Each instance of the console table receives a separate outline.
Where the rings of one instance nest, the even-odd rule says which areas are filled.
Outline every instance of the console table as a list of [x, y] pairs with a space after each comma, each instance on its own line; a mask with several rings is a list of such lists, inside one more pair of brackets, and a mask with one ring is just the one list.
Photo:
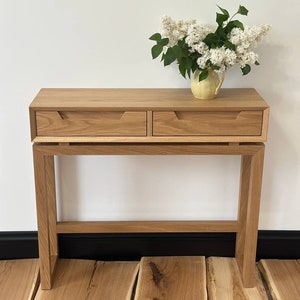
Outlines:
[[[146, 232], [236, 232], [236, 249], [235, 254], [245, 287], [252, 287], [254, 283], [255, 260], [264, 154], [264, 142], [267, 137], [269, 107], [254, 89], [222, 89], [218, 98], [211, 100], [196, 100], [188, 89], [41, 89], [30, 106], [31, 137], [33, 142], [33, 148], [39, 249], [41, 289], [51, 289], [52, 279], [56, 262], [59, 255], [57, 240], [57, 233], [113, 233]], [[117, 221], [57, 222], [54, 155], [142, 155], [241, 155], [240, 189], [238, 215], [237, 220], [227, 221]]]

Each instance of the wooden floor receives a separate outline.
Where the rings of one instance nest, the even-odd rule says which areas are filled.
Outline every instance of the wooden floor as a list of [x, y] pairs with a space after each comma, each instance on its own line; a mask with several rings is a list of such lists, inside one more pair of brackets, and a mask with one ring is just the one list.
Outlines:
[[255, 288], [243, 289], [237, 266], [234, 258], [224, 258], [212, 257], [208, 258], [198, 257], [143, 257], [140, 262], [109, 262], [85, 260], [59, 260], [56, 270], [54, 284], [52, 290], [41, 290], [39, 286], [39, 277], [38, 260], [33, 259], [23, 260], [0, 261], [0, 300], [13, 300], [59, 300], [89, 300], [93, 299], [112, 300], [197, 300], [213, 299], [222, 300], [258, 299], [295, 300], [300, 299], [300, 261], [294, 260], [262, 260], [257, 264]]

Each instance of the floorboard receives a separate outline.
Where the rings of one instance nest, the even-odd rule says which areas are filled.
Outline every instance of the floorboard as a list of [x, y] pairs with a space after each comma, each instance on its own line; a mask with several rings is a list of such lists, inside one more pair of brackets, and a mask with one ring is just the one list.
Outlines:
[[273, 259], [269, 260], [261, 260], [258, 265], [266, 281], [271, 294], [274, 300], [285, 300], [300, 299], [300, 265], [299, 261], [295, 260], [280, 260]]
[[242, 282], [236, 261], [234, 258], [229, 258], [211, 257], [206, 260], [207, 266], [207, 284], [209, 299], [212, 300], [234, 299], [245, 300], [268, 300], [267, 294], [262, 283], [259, 273], [257, 269], [256, 270], [255, 286], [252, 288], [243, 288]]
[[232, 258], [211, 257], [206, 259], [199, 256], [197, 257], [143, 257], [140, 262], [99, 262], [88, 260], [62, 259], [58, 261], [55, 273], [53, 286], [51, 290], [41, 290], [39, 283], [39, 273], [38, 260], [35, 259], [0, 261], [0, 299], [7, 300], [85, 300], [94, 300], [98, 299], [111, 300], [203, 300], [207, 299], [212, 300], [258, 300], [262, 299], [283, 300], [300, 300], [300, 260], [261, 260], [258, 264], [254, 288], [243, 288], [236, 260]]
[[139, 262], [101, 262], [101, 261], [97, 263], [97, 267], [90, 285], [89, 292], [87, 300], [95, 300], [99, 299], [112, 300], [131, 300], [134, 285], [137, 275], [139, 268]]
[[96, 265], [96, 261], [86, 260], [64, 259], [60, 259], [57, 263], [54, 279], [53, 286], [51, 290], [43, 290], [39, 287], [35, 300], [56, 300], [61, 299], [84, 300], [87, 298], [90, 284]]
[[28, 259], [24, 260], [6, 260], [0, 261], [0, 299], [11, 300], [22, 300], [27, 299], [31, 300], [34, 296], [39, 284], [39, 267], [37, 259]]
[[143, 257], [140, 264], [140, 271], [136, 291], [135, 300], [163, 299], [164, 300], [186, 299], [191, 300], [207, 299], [206, 288], [205, 257]]

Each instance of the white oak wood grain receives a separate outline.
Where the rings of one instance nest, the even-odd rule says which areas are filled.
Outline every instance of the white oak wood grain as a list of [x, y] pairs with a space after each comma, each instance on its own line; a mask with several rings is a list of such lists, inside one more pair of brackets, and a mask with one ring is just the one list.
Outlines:
[[266, 281], [269, 289], [274, 300], [296, 299], [300, 299], [300, 265], [299, 261], [295, 260], [280, 260], [273, 259], [269, 260], [261, 260], [259, 263], [259, 268], [263, 274]]
[[239, 272], [238, 267], [234, 258], [211, 257], [206, 260], [207, 266], [207, 285], [209, 297], [210, 300], [227, 300], [231, 299], [248, 300], [268, 300], [267, 294], [265, 290], [260, 277], [257, 269], [255, 269], [255, 277], [254, 284], [253, 288], [244, 288], [243, 286], [242, 279]]
[[142, 257], [138, 281], [136, 291], [135, 300], [144, 300], [153, 299], [172, 300], [178, 299], [195, 300], [203, 300], [207, 299], [206, 289], [205, 264], [205, 257], [194, 257]]

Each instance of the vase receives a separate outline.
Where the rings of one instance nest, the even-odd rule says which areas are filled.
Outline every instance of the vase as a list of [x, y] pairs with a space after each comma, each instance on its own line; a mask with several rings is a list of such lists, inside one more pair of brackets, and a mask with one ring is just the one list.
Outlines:
[[201, 81], [199, 81], [199, 76], [201, 72], [200, 70], [197, 70], [194, 74], [191, 80], [191, 90], [195, 98], [200, 99], [211, 99], [216, 98], [219, 92], [221, 86], [224, 80], [225, 74], [223, 71], [220, 77], [220, 79], [216, 72], [210, 68], [208, 70], [208, 74], [207, 78]]

